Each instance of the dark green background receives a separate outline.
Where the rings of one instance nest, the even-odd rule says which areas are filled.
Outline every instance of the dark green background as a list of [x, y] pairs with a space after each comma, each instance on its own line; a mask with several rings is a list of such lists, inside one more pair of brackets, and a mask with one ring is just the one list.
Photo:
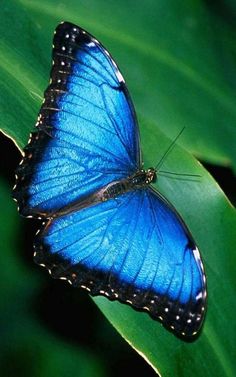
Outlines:
[[[235, 104], [236, 84], [236, 3], [232, 1], [130, 1], [88, 1], [76, 0], [60, 1], [5, 0], [1, 2], [0, 79], [1, 86], [0, 107], [0, 127], [5, 134], [11, 137], [20, 148], [24, 146], [35, 122], [49, 75], [52, 34], [57, 23], [63, 20], [74, 22], [85, 28], [103, 42], [118, 63], [127, 81], [139, 118], [145, 165], [154, 165], [159, 161], [167, 147], [184, 126], [185, 130], [177, 145], [165, 162], [163, 169], [180, 173], [200, 174], [200, 179], [186, 180], [160, 177], [157, 187], [179, 211], [192, 233], [201, 251], [207, 275], [209, 297], [207, 315], [202, 334], [195, 343], [187, 344], [177, 339], [146, 315], [118, 303], [111, 303], [103, 298], [96, 298], [95, 302], [125, 339], [163, 376], [235, 376], [236, 292], [235, 266], [236, 222], [235, 210], [218, 185], [192, 155], [198, 158], [215, 176], [231, 200], [235, 203], [235, 180], [232, 172], [236, 166], [236, 108]], [[156, 374], [117, 334], [87, 294], [52, 279], [32, 262], [32, 241], [39, 223], [21, 219], [10, 196], [14, 178], [14, 169], [21, 156], [14, 144], [1, 137], [0, 223], [1, 255], [0, 368], [2, 376], [117, 376], [123, 373], [128, 374], [128, 367], [137, 368], [141, 375], [150, 376]]]

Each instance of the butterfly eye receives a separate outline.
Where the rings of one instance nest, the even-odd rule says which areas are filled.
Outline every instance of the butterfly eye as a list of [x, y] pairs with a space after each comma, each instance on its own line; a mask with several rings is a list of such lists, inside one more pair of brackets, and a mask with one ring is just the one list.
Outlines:
[[154, 183], [156, 183], [157, 179], [157, 175], [155, 171], [154, 170], [152, 181]]

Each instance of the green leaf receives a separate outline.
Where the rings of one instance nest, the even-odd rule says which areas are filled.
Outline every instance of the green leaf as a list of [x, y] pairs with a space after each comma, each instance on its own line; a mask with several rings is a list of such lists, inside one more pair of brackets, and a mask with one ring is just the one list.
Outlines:
[[[1, 92], [1, 129], [22, 148], [35, 121], [43, 91], [48, 82], [52, 33], [57, 23], [65, 19], [80, 25], [88, 30], [103, 42], [115, 57], [127, 78], [139, 117], [145, 165], [149, 166], [156, 165], [178, 132], [186, 125], [185, 133], [178, 142], [187, 150], [207, 160], [224, 164], [235, 164], [236, 121], [235, 94], [234, 30], [208, 11], [200, 1], [158, 1], [136, 2], [122, 0], [115, 2], [102, 0], [86, 2], [75, 0], [64, 2], [44, 0], [40, 2], [25, 0], [19, 2], [11, 0], [2, 2], [1, 42], [0, 46], [1, 56], [0, 64]], [[101, 297], [94, 299], [106, 316], [131, 345], [163, 376], [235, 376], [235, 352], [234, 335], [236, 331], [236, 322], [234, 316], [236, 309], [235, 295], [236, 289], [234, 268], [236, 236], [234, 231], [236, 224], [235, 211], [218, 186], [211, 177], [194, 158], [184, 150], [177, 146], [165, 161], [163, 169], [179, 173], [201, 174], [201, 178], [193, 180], [159, 178], [157, 187], [173, 204], [184, 219], [200, 249], [206, 270], [209, 296], [207, 314], [203, 332], [196, 342], [189, 344], [177, 339], [144, 313], [137, 313], [132, 309], [118, 303], [112, 303]]]
[[[236, 116], [235, 97], [236, 79], [235, 56], [235, 28], [229, 23], [227, 18], [219, 17], [205, 6], [205, 2], [174, 0], [159, 1], [147, 0], [144, 6], [142, 1], [120, 0], [119, 3], [104, 0], [85, 2], [81, 0], [70, 0], [63, 2], [44, 0], [39, 2], [35, 0], [3, 0], [1, 6], [3, 15], [0, 27], [2, 37], [0, 46], [1, 62], [2, 89], [6, 95], [2, 97], [0, 107], [5, 110], [1, 127], [13, 137], [19, 138], [19, 118], [24, 130], [24, 140], [33, 123], [32, 114], [36, 114], [38, 96], [42, 96], [42, 91], [46, 86], [50, 55], [51, 35], [57, 23], [65, 19], [81, 25], [102, 40], [121, 66], [136, 104], [138, 114], [148, 122], [159, 128], [172, 139], [185, 125], [186, 131], [179, 143], [203, 160], [236, 166], [235, 146], [236, 142]], [[25, 101], [29, 105], [23, 110]]]
[[[135, 313], [131, 308], [125, 307], [118, 303], [112, 303], [101, 297], [95, 299], [106, 316], [122, 335], [163, 376], [210, 376], [234, 376], [236, 371], [234, 359], [236, 355], [234, 346], [236, 327], [235, 315], [236, 305], [234, 297], [236, 293], [235, 271], [235, 250], [236, 234], [233, 230], [236, 226], [235, 210], [225, 197], [220, 189], [207, 172], [192, 158], [177, 147], [166, 163], [166, 170], [180, 172], [189, 171], [195, 174], [200, 174], [201, 178], [197, 181], [176, 181], [160, 178], [157, 186], [168, 198], [182, 216], [192, 233], [195, 240], [201, 251], [206, 272], [208, 287], [208, 308], [202, 334], [194, 343], [190, 344], [174, 338], [171, 334], [167, 333], [159, 324], [151, 322], [147, 315], [140, 313]], [[151, 139], [164, 141], [164, 139], [154, 133]], [[153, 151], [156, 143], [149, 142], [149, 149]]]

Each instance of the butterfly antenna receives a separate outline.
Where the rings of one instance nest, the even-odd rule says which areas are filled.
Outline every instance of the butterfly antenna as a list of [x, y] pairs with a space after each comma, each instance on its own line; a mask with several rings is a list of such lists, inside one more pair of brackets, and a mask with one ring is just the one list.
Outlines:
[[198, 174], [179, 173], [162, 170], [159, 170], [164, 161], [164, 160], [172, 150], [176, 144], [177, 139], [180, 137], [183, 132], [185, 128], [184, 126], [182, 129], [169, 146], [166, 151], [157, 165], [156, 164], [155, 170], [158, 171], [158, 174], [171, 178], [176, 178], [173, 176], [179, 177], [183, 176], [181, 177], [198, 178], [202, 176]]
[[172, 150], [176, 144], [177, 139], [180, 137], [183, 132], [185, 128], [184, 126], [181, 131], [179, 133], [171, 143], [160, 160], [156, 166], [155, 169], [157, 172], [161, 166], [168, 155]]
[[179, 177], [187, 177], [182, 179], [185, 179], [189, 177], [190, 179], [193, 178], [199, 178], [202, 176], [198, 174], [179, 173], [173, 172], [161, 170], [159, 170], [158, 173], [158, 175], [162, 176], [166, 176], [166, 177], [175, 179], [175, 175], [179, 180]]

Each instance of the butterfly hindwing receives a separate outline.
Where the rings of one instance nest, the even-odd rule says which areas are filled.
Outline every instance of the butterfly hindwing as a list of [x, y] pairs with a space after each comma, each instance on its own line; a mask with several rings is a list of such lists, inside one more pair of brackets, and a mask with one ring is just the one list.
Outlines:
[[53, 44], [53, 66], [51, 72], [51, 82], [45, 93], [45, 100], [40, 111], [37, 124], [37, 132], [33, 133], [28, 145], [24, 150], [25, 156], [17, 171], [18, 179], [14, 194], [19, 204], [21, 213], [25, 215], [41, 215], [46, 216], [69, 203], [93, 192], [112, 181], [121, 179], [135, 172], [140, 166], [138, 129], [132, 103], [122, 77], [117, 67], [108, 53], [98, 41], [82, 29], [69, 23], [63, 23], [58, 26], [55, 32]]
[[199, 329], [203, 321], [206, 295], [205, 278], [199, 254], [188, 232], [178, 216], [164, 199], [151, 189], [139, 190], [124, 194], [119, 197], [59, 218], [49, 222], [39, 235], [35, 247], [35, 259], [37, 263], [46, 265], [54, 278], [66, 278], [74, 285], [88, 289], [93, 295], [102, 294], [110, 298], [126, 302], [139, 309], [148, 311], [155, 318], [160, 320], [167, 328], [171, 329], [178, 335], [193, 336]]

